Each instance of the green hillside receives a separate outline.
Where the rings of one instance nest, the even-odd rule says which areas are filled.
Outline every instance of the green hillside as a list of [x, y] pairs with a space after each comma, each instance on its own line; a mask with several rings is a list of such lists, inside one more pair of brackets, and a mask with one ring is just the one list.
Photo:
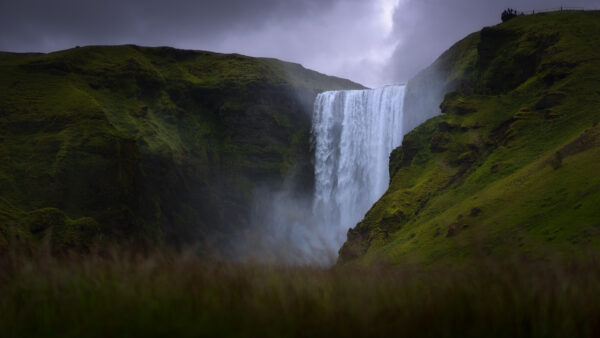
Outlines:
[[142, 245], [148, 242], [178, 244], [200, 241], [205, 249], [222, 247], [230, 235], [248, 225], [253, 188], [265, 184], [280, 184], [284, 177], [291, 176], [298, 186], [310, 190], [312, 182], [308, 138], [313, 102], [317, 92], [334, 89], [363, 88], [358, 84], [306, 70], [302, 66], [277, 60], [166, 48], [148, 48], [129, 45], [83, 47], [47, 54], [0, 53], [0, 251], [12, 241], [32, 244], [48, 237], [55, 251], [86, 246], [98, 238], [121, 239]]
[[441, 79], [435, 89], [445, 89], [446, 94], [441, 105], [442, 114], [429, 120], [406, 135], [402, 144], [390, 156], [390, 188], [359, 224], [348, 232], [348, 240], [340, 251], [339, 263], [358, 262], [362, 264], [414, 262], [429, 264], [444, 262], [468, 262], [473, 258], [489, 257], [508, 260], [518, 258], [537, 259], [555, 256], [571, 257], [582, 256], [600, 247], [600, 109], [600, 12], [559, 12], [517, 17], [497, 26], [485, 28], [456, 44], [428, 69], [409, 82], [409, 86], [429, 82], [435, 75]]

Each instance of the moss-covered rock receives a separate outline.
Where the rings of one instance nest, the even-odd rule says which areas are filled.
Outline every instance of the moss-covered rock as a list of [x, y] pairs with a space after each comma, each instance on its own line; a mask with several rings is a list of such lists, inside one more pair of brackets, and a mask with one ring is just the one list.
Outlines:
[[52, 229], [51, 240], [52, 250], [55, 252], [66, 252], [72, 250], [80, 252], [87, 252], [93, 245], [101, 243], [101, 228], [98, 222], [89, 217], [83, 217], [76, 220], [69, 220], [69, 221], [59, 225], [55, 225]]
[[52, 227], [52, 243], [58, 251], [87, 245], [97, 230], [109, 238], [129, 242], [164, 241], [176, 245], [199, 241], [205, 249], [224, 246], [231, 233], [244, 228], [248, 223], [252, 194], [256, 186], [282, 183], [283, 177], [296, 173], [297, 184], [310, 190], [312, 185], [308, 139], [314, 96], [323, 90], [361, 88], [358, 84], [310, 71], [299, 65], [275, 60], [197, 51], [184, 51], [171, 48], [148, 48], [129, 45], [108, 47], [98, 46], [83, 47], [47, 54], [0, 53], [0, 231], [27, 223], [36, 239]]
[[66, 252], [71, 250], [81, 252], [89, 250], [92, 245], [99, 242], [101, 238], [101, 228], [98, 222], [89, 217], [84, 217], [74, 220], [70, 219], [63, 211], [55, 208], [42, 208], [31, 212], [22, 220], [24, 228], [27, 229], [35, 240], [40, 241], [46, 238], [50, 238], [51, 250], [56, 253]]
[[[339, 263], [358, 262], [364, 264], [376, 262], [397, 263], [407, 261], [429, 264], [468, 261], [473, 257], [488, 256], [498, 259], [520, 256], [536, 259], [557, 256], [583, 255], [600, 247], [600, 175], [600, 128], [597, 123], [600, 118], [600, 35], [600, 12], [559, 12], [517, 17], [505, 23], [471, 35], [454, 46], [410, 83], [425, 83], [437, 78], [437, 88], [446, 90], [438, 96], [442, 114], [429, 120], [406, 135], [401, 147], [392, 152], [390, 163], [391, 180], [389, 189], [350, 233], [340, 252]], [[389, 218], [401, 211], [402, 218]]]

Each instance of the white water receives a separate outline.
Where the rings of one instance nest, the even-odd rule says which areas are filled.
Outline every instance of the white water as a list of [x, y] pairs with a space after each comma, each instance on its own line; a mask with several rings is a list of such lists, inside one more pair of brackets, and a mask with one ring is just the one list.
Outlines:
[[315, 150], [315, 192], [313, 204], [313, 213], [318, 222], [320, 235], [336, 250], [344, 243], [347, 230], [357, 224], [369, 209], [385, 192], [389, 183], [389, 155], [393, 149], [401, 145], [403, 134], [403, 107], [405, 86], [387, 86], [382, 88], [370, 90], [333, 91], [320, 93], [316, 99], [313, 118], [312, 133]]
[[403, 118], [404, 86], [388, 86], [383, 88], [370, 90], [332, 91], [319, 94], [315, 101], [313, 114], [312, 139], [315, 150], [315, 196], [298, 195], [288, 187], [278, 190], [256, 191], [256, 203], [252, 223], [256, 226], [239, 241], [239, 257], [293, 264], [313, 264], [326, 266], [335, 263], [338, 251], [346, 239], [347, 230], [357, 224], [369, 209], [387, 189], [389, 182], [389, 155], [393, 149], [400, 145], [403, 137]]

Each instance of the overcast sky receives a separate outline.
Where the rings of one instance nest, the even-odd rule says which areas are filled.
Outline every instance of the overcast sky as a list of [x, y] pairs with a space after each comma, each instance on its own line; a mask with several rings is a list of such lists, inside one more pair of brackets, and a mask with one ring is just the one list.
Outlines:
[[267, 56], [300, 63], [307, 67], [327, 74], [345, 77], [369, 86], [377, 86], [388, 83], [404, 82], [430, 63], [455, 42], [469, 33], [499, 22], [500, 13], [504, 8], [511, 7], [521, 10], [540, 10], [565, 6], [584, 7], [588, 9], [600, 9], [600, 0], [104, 0], [100, 1], [76, 0], [0, 0], [0, 51], [51, 51], [70, 48], [76, 45], [132, 43], [149, 46], [168, 46], [224, 52], [235, 52], [252, 56]]

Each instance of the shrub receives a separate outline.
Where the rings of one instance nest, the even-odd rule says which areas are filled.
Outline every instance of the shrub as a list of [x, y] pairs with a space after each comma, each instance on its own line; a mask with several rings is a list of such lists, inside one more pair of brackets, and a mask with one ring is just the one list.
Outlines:
[[503, 11], [501, 16], [502, 22], [505, 22], [517, 16], [517, 11], [513, 9], [509, 8]]
[[550, 160], [550, 163], [553, 169], [555, 170], [561, 167], [562, 165], [562, 161], [563, 157], [562, 153], [557, 151], [552, 157]]

